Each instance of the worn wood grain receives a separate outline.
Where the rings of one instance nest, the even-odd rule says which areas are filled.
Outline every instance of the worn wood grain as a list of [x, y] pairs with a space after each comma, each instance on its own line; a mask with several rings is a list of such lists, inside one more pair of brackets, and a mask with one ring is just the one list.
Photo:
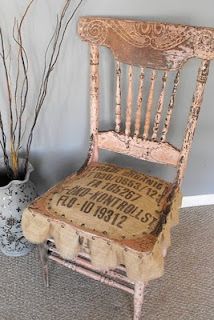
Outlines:
[[169, 129], [172, 115], [173, 109], [175, 104], [175, 100], [177, 92], [178, 84], [179, 86], [180, 74], [180, 70], [178, 70], [175, 77], [174, 82], [174, 84], [168, 107], [167, 113], [164, 124], [163, 131], [162, 129], [161, 141], [166, 141], [167, 134]]
[[144, 294], [145, 284], [142, 282], [137, 282], [135, 283], [134, 294], [134, 316], [133, 320], [140, 320], [141, 318], [142, 305], [143, 305]]
[[127, 101], [126, 115], [125, 132], [126, 137], [127, 139], [130, 135], [131, 131], [132, 111], [133, 105], [133, 69], [131, 65], [129, 66], [128, 75], [128, 84]]
[[90, 269], [83, 264], [72, 263], [71, 261], [67, 261], [63, 259], [59, 256], [57, 256], [50, 254], [49, 257], [52, 260], [70, 269], [93, 279], [110, 286], [116, 288], [120, 289], [127, 292], [131, 294], [135, 291], [126, 284], [121, 284], [115, 276], [110, 272], [106, 272], [106, 274], [97, 273], [95, 268], [92, 266]]
[[127, 140], [125, 134], [118, 134], [113, 131], [106, 132], [99, 132], [98, 137], [98, 148], [104, 149], [119, 153], [124, 154], [140, 159], [163, 164], [167, 164], [175, 166], [177, 165], [179, 157], [179, 151], [174, 147], [168, 143], [158, 143], [158, 142], [140, 139], [140, 137], [136, 142], [136, 139], [130, 137], [127, 145]]
[[116, 132], [120, 132], [121, 128], [121, 71], [120, 62], [118, 61], [116, 61], [116, 104], [115, 121], [115, 130]]
[[187, 164], [188, 158], [192, 143], [199, 115], [204, 94], [205, 86], [208, 78], [210, 61], [206, 60], [203, 60], [199, 69], [197, 79], [195, 91], [193, 97], [192, 103], [189, 114], [187, 127], [186, 129], [182, 147], [178, 164], [178, 168], [176, 180], [176, 183], [180, 186], [183, 180], [184, 175]]
[[143, 94], [144, 76], [144, 68], [141, 68], [139, 83], [138, 93], [137, 104], [137, 109], [135, 119], [135, 133], [134, 133], [136, 138], [138, 138], [140, 134], [140, 131], [142, 119], [142, 112]]
[[156, 70], [152, 70], [151, 78], [150, 83], [149, 95], [148, 96], [147, 106], [145, 118], [144, 129], [143, 137], [144, 139], [148, 139], [149, 131], [151, 123], [151, 117], [152, 109], [153, 105], [154, 91], [155, 82], [157, 74]]
[[152, 140], [156, 140], [157, 138], [159, 128], [161, 120], [163, 108], [164, 102], [165, 90], [166, 88], [167, 74], [168, 76], [167, 72], [164, 72], [164, 74], [162, 78], [162, 86], [160, 96], [159, 98], [157, 111], [155, 116], [155, 120], [153, 128]]
[[98, 159], [97, 137], [98, 133], [99, 118], [99, 51], [98, 46], [94, 45], [91, 45], [90, 48], [90, 112], [91, 122], [90, 120], [91, 126], [91, 135], [93, 142], [93, 148], [92, 161], [97, 161]]

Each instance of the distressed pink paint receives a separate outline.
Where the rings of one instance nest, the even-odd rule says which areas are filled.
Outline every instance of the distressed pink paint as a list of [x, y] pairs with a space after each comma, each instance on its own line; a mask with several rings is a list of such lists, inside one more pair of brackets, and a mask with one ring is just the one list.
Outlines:
[[[175, 166], [177, 170], [177, 175], [168, 198], [173, 198], [173, 195], [180, 186], [182, 181], [200, 110], [209, 69], [209, 60], [214, 59], [214, 29], [152, 22], [94, 17], [84, 17], [80, 19], [78, 28], [81, 38], [90, 43], [90, 98], [91, 120], [91, 143], [87, 160], [78, 173], [86, 169], [89, 163], [99, 159], [99, 148], [121, 153], [144, 160]], [[121, 266], [115, 270], [111, 270], [104, 272], [93, 266], [90, 261], [90, 256], [83, 253], [71, 261], [66, 261], [59, 255], [54, 246], [53, 242], [48, 241], [47, 245], [40, 246], [40, 254], [43, 267], [45, 281], [48, 286], [48, 270], [47, 263], [48, 257], [53, 260], [82, 274], [109, 285], [123, 290], [134, 295], [134, 320], [140, 320], [145, 283], [141, 282], [134, 283], [128, 279], [124, 267]], [[180, 76], [180, 69], [188, 59], [195, 57], [203, 59], [199, 69], [195, 91], [182, 146], [179, 150], [167, 142], [167, 134], [169, 129]], [[116, 61], [116, 99], [115, 131], [99, 132], [98, 126], [99, 122], [99, 46], [105, 46], [111, 49]], [[121, 63], [129, 64], [128, 78], [127, 107], [126, 111], [125, 132], [121, 128]], [[168, 71], [177, 70], [174, 85], [162, 131], [158, 142], [158, 134], [161, 121]], [[133, 66], [139, 66], [141, 70], [139, 82], [137, 109], [134, 121], [135, 125], [133, 136], [131, 131], [133, 94], [132, 88], [133, 84]], [[142, 126], [141, 124], [144, 77], [144, 68], [152, 68], [151, 79], [144, 124], [142, 137], [140, 130]], [[155, 86], [155, 80], [159, 70], [164, 71], [160, 96], [154, 124], [151, 124], [151, 116]], [[163, 255], [166, 256], [166, 249], [163, 249]], [[162, 227], [161, 220], [157, 230]]]

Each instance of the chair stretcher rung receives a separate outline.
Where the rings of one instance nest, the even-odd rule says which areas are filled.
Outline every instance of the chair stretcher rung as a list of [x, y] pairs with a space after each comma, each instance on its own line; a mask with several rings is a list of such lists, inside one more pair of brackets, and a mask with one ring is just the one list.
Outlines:
[[[48, 242], [47, 246], [46, 246], [48, 250], [53, 252], [60, 256], [59, 252], [58, 251], [55, 246], [54, 242], [51, 238], [51, 240], [48, 240]], [[78, 258], [79, 260], [84, 261], [82, 260], [90, 262], [91, 260], [90, 255], [86, 253], [81, 252], [75, 260]], [[117, 267], [116, 266], [115, 270], [122, 275], [126, 276], [126, 268], [123, 266], [121, 265]], [[131, 283], [135, 283], [130, 281], [129, 281]], [[93, 268], [95, 267], [90, 266]]]
[[109, 272], [107, 272], [103, 273], [99, 271], [99, 273], [93, 266], [93, 269], [89, 269], [77, 263], [77, 261], [67, 261], [63, 259], [59, 256], [57, 256], [53, 253], [49, 253], [49, 259], [50, 259], [62, 265], [71, 269], [72, 270], [89, 277], [100, 282], [116, 288], [120, 289], [129, 293], [134, 294], [134, 289], [129, 286], [125, 284], [120, 283], [117, 281], [113, 279], [113, 274], [109, 275]]
[[[83, 268], [94, 273], [99, 274], [99, 276], [104, 277], [108, 280], [110, 278], [111, 282], [113, 280], [118, 282], [119, 280], [119, 284], [126, 287], [128, 285], [131, 290], [130, 286], [134, 286], [134, 282], [131, 281], [126, 275], [125, 267], [121, 266], [120, 266], [113, 270], [103, 271], [102, 271], [91, 264], [90, 260], [90, 256], [87, 254], [81, 253], [81, 254], [76, 257], [76, 258], [72, 260], [66, 261], [65, 262], [74, 266]], [[48, 242], [46, 246], [49, 252], [49, 257], [52, 259], [53, 256], [60, 259], [62, 261], [64, 261], [60, 256], [60, 255], [56, 248], [53, 241], [50, 242]]]

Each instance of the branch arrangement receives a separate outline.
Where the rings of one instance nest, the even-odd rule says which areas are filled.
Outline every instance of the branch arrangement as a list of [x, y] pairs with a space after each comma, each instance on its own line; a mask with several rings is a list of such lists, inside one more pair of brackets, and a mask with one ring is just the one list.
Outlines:
[[[7, 103], [6, 107], [9, 115], [9, 120], [5, 125], [4, 123], [2, 110], [0, 106], [0, 145], [3, 155], [4, 163], [9, 180], [20, 179], [25, 176], [28, 169], [29, 160], [33, 136], [40, 112], [44, 104], [47, 94], [50, 77], [57, 63], [62, 46], [66, 31], [76, 12], [84, 0], [80, 0], [69, 16], [68, 13], [72, 0], [66, 0], [59, 16], [58, 14], [54, 32], [45, 51], [45, 59], [40, 86], [36, 100], [33, 104], [33, 110], [34, 110], [32, 122], [29, 129], [24, 120], [24, 115], [32, 104], [29, 100], [29, 85], [28, 60], [27, 53], [24, 47], [22, 33], [23, 23], [31, 7], [35, 0], [31, 0], [28, 5], [20, 21], [14, 18], [13, 32], [13, 36], [17, 49], [16, 74], [12, 83], [10, 73], [10, 67], [11, 59], [10, 50], [7, 54], [2, 28], [0, 26], [0, 58], [2, 62], [3, 70], [7, 93]], [[19, 161], [20, 151], [24, 151], [25, 157], [24, 172], [20, 172]], [[24, 137], [27, 145], [23, 146], [23, 139]]]

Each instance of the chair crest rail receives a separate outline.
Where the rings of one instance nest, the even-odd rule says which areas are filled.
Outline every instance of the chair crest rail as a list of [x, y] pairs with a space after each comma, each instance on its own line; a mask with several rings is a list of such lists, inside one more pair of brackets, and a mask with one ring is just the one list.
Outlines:
[[180, 69], [187, 60], [194, 57], [209, 60], [214, 59], [214, 28], [199, 27], [177, 24], [173, 24], [136, 20], [132, 20], [116, 19], [100, 17], [81, 17], [79, 21], [78, 31], [82, 39], [92, 44], [105, 46], [111, 49], [116, 59], [126, 64], [145, 66], [152, 68], [166, 70], [173, 70]]

